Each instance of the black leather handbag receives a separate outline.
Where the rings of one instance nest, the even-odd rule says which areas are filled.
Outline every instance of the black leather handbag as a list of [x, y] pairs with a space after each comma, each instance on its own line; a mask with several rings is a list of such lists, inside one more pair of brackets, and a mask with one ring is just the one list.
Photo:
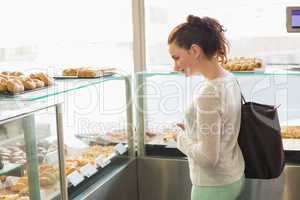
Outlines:
[[267, 105], [251, 102], [246, 102], [242, 94], [241, 122], [241, 126], [238, 138], [238, 142], [244, 157], [245, 163], [245, 178], [268, 179], [275, 178], [280, 176], [284, 168], [285, 163], [284, 158], [284, 152], [282, 142], [280, 125], [278, 117], [277, 108], [271, 105]]

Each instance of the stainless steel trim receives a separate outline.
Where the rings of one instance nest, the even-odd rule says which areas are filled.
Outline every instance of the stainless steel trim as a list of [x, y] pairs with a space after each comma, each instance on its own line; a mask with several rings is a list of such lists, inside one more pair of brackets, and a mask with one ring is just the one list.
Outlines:
[[30, 199], [35, 200], [40, 200], [41, 198], [40, 191], [39, 174], [37, 150], [36, 134], [34, 114], [33, 114], [26, 116], [23, 120], [24, 132], [24, 136], [26, 148], [25, 147], [26, 152], [26, 156], [28, 165], [27, 167], [28, 175], [29, 189]]
[[132, 0], [132, 10], [133, 30], [133, 45], [134, 65], [134, 72], [144, 71], [145, 69], [146, 62], [145, 37], [145, 23], [144, 4], [144, 0]]
[[62, 107], [62, 103], [55, 105], [56, 111], [57, 130], [58, 149], [59, 155], [59, 157], [60, 181], [61, 197], [63, 200], [67, 200], [68, 199], [67, 182], [65, 172], [65, 155], [64, 147], [63, 122]]
[[129, 75], [125, 77], [125, 81], [126, 99], [126, 105], [127, 111], [126, 109], [127, 119], [127, 126], [128, 142], [128, 146], [129, 156], [134, 156], [135, 154], [134, 142], [133, 131], [133, 106], [133, 102], [131, 90], [132, 89], [131, 80], [131, 75], [130, 77]]

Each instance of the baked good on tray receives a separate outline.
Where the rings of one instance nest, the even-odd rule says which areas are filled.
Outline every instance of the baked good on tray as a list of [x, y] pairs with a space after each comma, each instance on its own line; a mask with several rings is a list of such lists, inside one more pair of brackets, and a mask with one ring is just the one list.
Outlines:
[[95, 68], [81, 68], [83, 69], [79, 69], [78, 73], [78, 77], [96, 77], [103, 76], [104, 72], [103, 70]]
[[66, 68], [68, 69], [64, 69], [63, 72], [63, 76], [77, 76], [78, 74], [78, 72], [80, 68]]
[[111, 72], [115, 71], [115, 68], [109, 68], [91, 67], [82, 67], [78, 68], [67, 68], [62, 71], [62, 75], [65, 76], [75, 76], [83, 78], [90, 78], [99, 77], [103, 76], [106, 72]]
[[30, 78], [35, 79], [37, 79], [43, 82], [44, 82], [45, 86], [49, 86], [54, 84], [54, 79], [46, 74], [46, 73], [39, 72], [39, 73], [30, 74]]
[[282, 138], [289, 139], [300, 139], [300, 126], [284, 126], [281, 128], [281, 132]]
[[7, 79], [0, 77], [0, 92], [6, 92], [7, 90]]
[[15, 76], [19, 77], [20, 76], [24, 76], [24, 74], [22, 72], [18, 71], [10, 71], [12, 72], [8, 71], [4, 71], [0, 73], [3, 75], [8, 76]]
[[10, 93], [15, 94], [23, 92], [25, 89], [23, 84], [20, 80], [14, 79], [9, 79], [7, 82], [7, 91]]
[[224, 66], [225, 69], [229, 71], [253, 71], [258, 68], [260, 68], [264, 65], [263, 64], [262, 60], [257, 58], [252, 58], [241, 57], [237, 58], [229, 59], [225, 65]]
[[3, 194], [1, 195], [0, 196], [0, 200], [30, 200], [28, 196], [21, 196], [18, 194]]
[[46, 74], [41, 72], [32, 74], [28, 75], [30, 76], [26, 76], [22, 73], [17, 71], [13, 72], [1, 72], [0, 75], [0, 93], [18, 94], [27, 91], [33, 90], [37, 88], [41, 88], [46, 86], [50, 86], [54, 84], [54, 79]]

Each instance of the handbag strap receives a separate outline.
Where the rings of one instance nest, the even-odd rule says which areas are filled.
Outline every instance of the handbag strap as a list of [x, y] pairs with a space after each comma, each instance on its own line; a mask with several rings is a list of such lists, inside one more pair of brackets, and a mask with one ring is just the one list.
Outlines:
[[241, 88], [238, 80], [236, 79], [235, 79], [240, 89], [241, 96], [241, 100], [242, 104], [245, 104], [246, 102], [245, 98], [241, 90]]

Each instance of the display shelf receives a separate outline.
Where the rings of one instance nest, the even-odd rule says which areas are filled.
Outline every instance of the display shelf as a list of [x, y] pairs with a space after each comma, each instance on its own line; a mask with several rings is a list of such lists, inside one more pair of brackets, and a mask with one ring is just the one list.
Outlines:
[[23, 100], [30, 101], [42, 99], [61, 94], [76, 90], [108, 81], [113, 80], [122, 80], [126, 77], [125, 76], [119, 75], [114, 75], [110, 76], [98, 78], [84, 79], [60, 79], [55, 80], [55, 84], [53, 86], [49, 87], [40, 90], [29, 92], [31, 91], [22, 94], [16, 95], [5, 95], [1, 94], [0, 96], [0, 100]]
[[[75, 187], [71, 186], [68, 191], [69, 191], [69, 198], [72, 199], [80, 200], [85, 199], [91, 199], [91, 196], [94, 196], [102, 187], [102, 190], [106, 190], [108, 188], [104, 186], [110, 182], [114, 182], [120, 177], [118, 176], [128, 169], [129, 165], [136, 163], [136, 159], [125, 156], [120, 156], [115, 158], [114, 162], [113, 162], [109, 165], [101, 170], [100, 170], [94, 175], [88, 179], [86, 179], [77, 186]], [[122, 186], [122, 188], [126, 187], [135, 177], [131, 177], [130, 179], [126, 179], [125, 185], [124, 184], [123, 186], [124, 182], [121, 182]], [[99, 199], [103, 199], [101, 198], [96, 198]], [[94, 199], [96, 199], [95, 196]]]
[[4, 163], [4, 165], [3, 169], [0, 170], [0, 176], [6, 175], [8, 174], [12, 174], [16, 176], [20, 176], [23, 175], [24, 166], [22, 164], [10, 163]]
[[[114, 151], [106, 157], [101, 154], [99, 155], [94, 159], [93, 164], [91, 163], [87, 163], [86, 165], [82, 166], [77, 170], [68, 175], [68, 187], [76, 187], [87, 179], [89, 179], [93, 177], [96, 173], [98, 173], [108, 166], [110, 165], [121, 155], [128, 153], [128, 145], [119, 143], [119, 144], [114, 146]], [[80, 176], [82, 180], [78, 181], [75, 180], [76, 183], [74, 184], [76, 185], [72, 184], [72, 179], [73, 173], [78, 174], [75, 176]], [[83, 168], [86, 168], [86, 170], [96, 170], [90, 176], [86, 176], [86, 174], [84, 174]], [[117, 146], [119, 145], [123, 146], [125, 151], [120, 152], [120, 149], [115, 147], [119, 147]], [[86, 166], [88, 165], [92, 165], [92, 169], [87, 169]]]
[[2, 124], [8, 121], [10, 121], [11, 118], [16, 119], [20, 117], [18, 116], [23, 116], [40, 110], [49, 108], [50, 107], [63, 102], [64, 101], [55, 101], [57, 102], [45, 100], [34, 101], [16, 101], [12, 99], [8, 101], [1, 98], [0, 99], [0, 111], [1, 109], [0, 116], [0, 124]]
[[[231, 73], [238, 77], [251, 76], [300, 76], [300, 68], [298, 65], [296, 66], [289, 65], [285, 66], [278, 66], [274, 65], [276, 66], [267, 66], [264, 70], [246, 71], [247, 72], [239, 71], [232, 71]], [[151, 72], [145, 71], [143, 72], [139, 72], [138, 71], [137, 76], [142, 76], [145, 78], [156, 76], [184, 76], [184, 74], [179, 72], [174, 71], [164, 72]]]

